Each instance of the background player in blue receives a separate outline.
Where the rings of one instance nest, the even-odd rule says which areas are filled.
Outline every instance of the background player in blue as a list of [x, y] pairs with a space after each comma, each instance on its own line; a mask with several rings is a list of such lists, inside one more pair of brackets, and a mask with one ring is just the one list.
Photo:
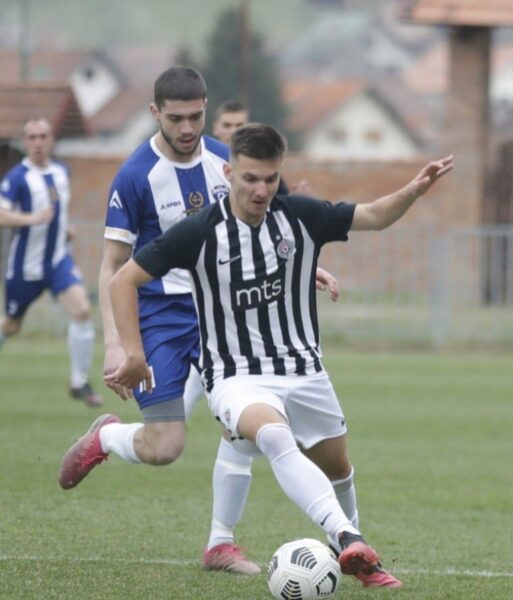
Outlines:
[[[103, 321], [105, 348], [104, 372], [109, 375], [126, 359], [113, 319], [108, 290], [111, 278], [132, 254], [180, 220], [227, 195], [229, 186], [223, 170], [228, 158], [229, 148], [212, 138], [202, 135], [205, 125], [206, 85], [200, 74], [185, 67], [173, 67], [161, 74], [155, 83], [154, 100], [150, 108], [159, 128], [156, 135], [136, 149], [119, 171], [112, 184], [107, 214], [103, 255], [99, 279], [100, 304]], [[121, 424], [116, 417], [102, 418], [93, 425], [93, 430], [101, 429], [101, 446], [93, 450], [94, 459], [86, 465], [88, 470], [103, 460], [112, 451], [128, 462], [161, 465], [173, 463], [183, 451], [186, 433], [183, 394], [190, 367], [199, 357], [197, 318], [186, 271], [175, 270], [141, 290], [139, 295], [140, 327], [147, 358], [153, 373], [155, 388], [151, 395], [140, 386], [133, 391], [145, 423]], [[236, 452], [222, 439], [214, 470], [214, 524], [204, 558], [206, 568], [229, 570], [247, 574], [259, 573], [261, 568], [246, 559], [234, 541], [233, 529], [241, 518], [251, 478], [251, 459]], [[75, 486], [83, 476], [69, 479], [65, 466], [73, 452], [72, 448], [65, 456], [59, 482], [64, 489]], [[111, 388], [125, 400], [132, 395], [132, 390], [112, 383]], [[189, 386], [194, 394], [204, 393], [195, 368], [197, 383]]]
[[68, 250], [68, 206], [70, 199], [70, 188], [68, 172], [65, 166], [49, 158], [54, 143], [51, 126], [47, 120], [35, 118], [28, 121], [23, 128], [23, 141], [27, 156], [6, 174], [0, 185], [0, 225], [15, 227], [9, 254], [5, 286], [5, 315], [0, 326], [0, 347], [6, 338], [19, 332], [25, 314], [30, 305], [47, 289], [54, 295], [69, 315], [68, 340], [71, 367], [70, 382], [70, 395], [94, 407], [102, 405], [100, 397], [94, 392], [88, 380], [93, 356], [95, 332], [91, 316], [91, 308], [82, 279]]
[[239, 129], [232, 138], [230, 163], [224, 168], [231, 185], [229, 196], [188, 220], [180, 222], [145, 247], [117, 273], [111, 284], [112, 305], [119, 333], [128, 358], [107, 380], [129, 386], [144, 380], [149, 390], [153, 384], [138, 332], [137, 288], [175, 267], [190, 270], [201, 335], [201, 368], [212, 414], [229, 431], [233, 446], [263, 453], [283, 491], [327, 535], [333, 548], [337, 551], [342, 572], [356, 577], [366, 587], [401, 587], [402, 583], [382, 568], [377, 552], [364, 541], [359, 529], [355, 495], [340, 496], [336, 487], [353, 472], [346, 445], [347, 424], [332, 385], [322, 365], [314, 283], [317, 260], [324, 243], [348, 240], [348, 231], [381, 230], [395, 223], [441, 177], [452, 169], [452, 156], [427, 164], [409, 183], [396, 192], [365, 204], [331, 203], [305, 197], [278, 195], [277, 191], [286, 144], [284, 138], [271, 126], [254, 124]]
[[[108, 291], [112, 276], [129, 258], [133, 250], [137, 251], [175, 223], [226, 196], [230, 186], [223, 172], [230, 152], [227, 146], [202, 134], [205, 126], [206, 86], [199, 73], [184, 67], [174, 67], [164, 72], [156, 81], [152, 112], [159, 126], [158, 133], [138, 148], [123, 166], [113, 182], [109, 203], [99, 286], [105, 338], [105, 374], [113, 371], [126, 359], [113, 320]], [[139, 291], [140, 327], [146, 353], [156, 385], [151, 395], [139, 386], [134, 392], [145, 422], [128, 425], [110, 422], [114, 417], [101, 419], [93, 428], [101, 427], [101, 447], [95, 449], [97, 460], [86, 464], [86, 472], [112, 451], [127, 461], [154, 464], [170, 464], [181, 454], [185, 439], [184, 385], [191, 365], [199, 357], [197, 321], [188, 274], [176, 269]], [[234, 528], [241, 518], [251, 479], [251, 457], [239, 454], [222, 438], [213, 471], [213, 512], [211, 532], [204, 556], [204, 565], [210, 569], [223, 569], [249, 574], [259, 573], [259, 566], [245, 559], [234, 540]], [[191, 408], [204, 391], [194, 367], [186, 387], [186, 405]], [[76, 452], [73, 448], [65, 455], [60, 480], [63, 488], [74, 487], [85, 474], [68, 476], [67, 465]], [[125, 400], [131, 395], [130, 390], [115, 384], [110, 385]]]

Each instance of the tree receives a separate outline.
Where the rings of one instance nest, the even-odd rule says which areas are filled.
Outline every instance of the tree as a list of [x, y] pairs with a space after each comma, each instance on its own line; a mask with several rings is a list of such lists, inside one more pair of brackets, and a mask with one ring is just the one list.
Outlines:
[[263, 36], [250, 30], [246, 10], [247, 4], [243, 2], [240, 8], [230, 8], [222, 13], [208, 39], [206, 57], [200, 69], [207, 83], [210, 110], [208, 112], [208, 123], [210, 127], [216, 106], [229, 99], [239, 100], [248, 106], [253, 121], [265, 122], [279, 128], [283, 128], [286, 110], [280, 95], [280, 85], [277, 67], [274, 58], [265, 51]]

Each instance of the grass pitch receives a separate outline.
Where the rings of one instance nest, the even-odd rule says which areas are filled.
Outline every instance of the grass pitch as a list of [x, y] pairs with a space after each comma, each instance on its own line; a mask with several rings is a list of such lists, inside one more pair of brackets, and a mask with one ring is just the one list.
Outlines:
[[[93, 472], [78, 488], [64, 493], [57, 485], [57, 473], [63, 453], [99, 413], [67, 398], [67, 355], [64, 341], [18, 338], [5, 345], [0, 354], [0, 599], [181, 600], [207, 598], [214, 600], [254, 600], [270, 598], [264, 575], [253, 578], [205, 572], [199, 560], [208, 534], [210, 515], [210, 477], [220, 432], [203, 402], [191, 420], [187, 448], [175, 466], [157, 468], [129, 465], [114, 457]], [[334, 347], [325, 347], [325, 364], [338, 391], [350, 426], [350, 451], [355, 467], [362, 532], [381, 554], [385, 566], [405, 580], [404, 590], [364, 590], [357, 582], [345, 576], [337, 598], [465, 599], [509, 599], [513, 596], [512, 537], [512, 469], [513, 393], [512, 356], [345, 353]], [[323, 534], [281, 493], [267, 465], [262, 459], [255, 463], [253, 485], [237, 538], [252, 558], [264, 567], [275, 549], [285, 541], [305, 536], [323, 538]], [[105, 411], [117, 412], [125, 421], [139, 420], [135, 402], [124, 403], [107, 390]], [[101, 388], [99, 347], [94, 380]]]

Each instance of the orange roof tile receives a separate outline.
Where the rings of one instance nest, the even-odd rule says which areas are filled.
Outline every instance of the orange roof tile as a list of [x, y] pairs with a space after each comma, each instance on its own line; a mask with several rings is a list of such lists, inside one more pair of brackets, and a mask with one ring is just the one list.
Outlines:
[[513, 26], [513, 0], [404, 0], [401, 10], [402, 17], [415, 23], [430, 24], [442, 24], [468, 26]]
[[0, 139], [11, 139], [19, 137], [23, 124], [31, 118], [40, 117], [48, 119], [52, 125], [56, 138], [82, 136], [88, 133], [87, 127], [72, 90], [70, 86], [63, 84], [27, 84], [11, 86], [0, 85]]

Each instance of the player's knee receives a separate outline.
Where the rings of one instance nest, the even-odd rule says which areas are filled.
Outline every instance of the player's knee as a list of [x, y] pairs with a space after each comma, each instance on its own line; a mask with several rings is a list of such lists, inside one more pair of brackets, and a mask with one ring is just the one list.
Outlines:
[[74, 320], [81, 322], [89, 321], [92, 316], [91, 307], [89, 303], [85, 302], [77, 306], [73, 316]]
[[153, 464], [159, 466], [169, 465], [177, 460], [182, 453], [184, 448], [184, 442], [181, 440], [171, 440], [158, 444], [153, 450]]
[[2, 322], [1, 326], [1, 330], [4, 336], [10, 337], [18, 333], [21, 327], [21, 321], [19, 320], [5, 318]]
[[352, 466], [350, 462], [347, 458], [343, 457], [343, 458], [325, 466], [324, 471], [327, 477], [332, 481], [340, 480], [345, 479], [351, 475], [352, 470]]

